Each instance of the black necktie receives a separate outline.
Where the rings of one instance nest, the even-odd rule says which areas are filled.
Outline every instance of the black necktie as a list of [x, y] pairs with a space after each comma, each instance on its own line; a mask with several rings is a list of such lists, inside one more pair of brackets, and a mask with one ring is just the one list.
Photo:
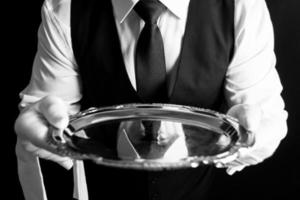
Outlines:
[[151, 103], [161, 103], [167, 101], [166, 73], [166, 71], [163, 42], [162, 37], [159, 29], [157, 25], [157, 21], [159, 17], [165, 8], [159, 1], [155, 0], [141, 0], [135, 5], [134, 9], [137, 13], [144, 21], [145, 25], [139, 37], [136, 48], [136, 60], [135, 64], [137, 89], [138, 94], [144, 102]]

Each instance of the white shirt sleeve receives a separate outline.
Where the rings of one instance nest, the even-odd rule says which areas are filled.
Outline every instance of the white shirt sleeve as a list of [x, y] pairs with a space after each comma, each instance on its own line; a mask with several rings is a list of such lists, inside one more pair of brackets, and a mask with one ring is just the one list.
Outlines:
[[[77, 103], [81, 99], [80, 82], [80, 78], [78, 74], [78, 68], [73, 54], [70, 33], [70, 29], [68, 25], [63, 23], [64, 21], [55, 12], [58, 10], [62, 14], [66, 14], [65, 9], [69, 9], [70, 5], [69, 0], [45, 0], [41, 12], [42, 20], [38, 32], [38, 43], [37, 52], [34, 60], [31, 79], [28, 85], [20, 94], [21, 99], [20, 108], [25, 107], [29, 104], [38, 100], [47, 95], [54, 95], [60, 97], [69, 104], [73, 104], [69, 110], [70, 114], [78, 113], [79, 107]], [[24, 196], [26, 200], [47, 200], [47, 196], [39, 163], [39, 159], [34, 155], [26, 151], [20, 143], [20, 138], [16, 146], [16, 151], [18, 166], [19, 179], [23, 190]], [[81, 162], [74, 162], [74, 196], [81, 200], [88, 200], [83, 166]], [[68, 17], [68, 14], [61, 17]]]
[[276, 69], [276, 58], [274, 52], [274, 41], [273, 28], [268, 9], [264, 0], [236, 0], [235, 15], [235, 54], [226, 74], [225, 87], [225, 95], [229, 107], [239, 104], [247, 104], [260, 106], [263, 116], [261, 127], [259, 131], [256, 135], [259, 143], [262, 134], [267, 135], [270, 141], [270, 145], [277, 146], [282, 138], [284, 138], [287, 132], [287, 126], [286, 121], [287, 117], [287, 113], [284, 108], [285, 104], [281, 96], [282, 88], [280, 79]]
[[[24, 106], [29, 103], [37, 100], [47, 95], [54, 95], [59, 97], [71, 104], [77, 102], [81, 99], [80, 82], [80, 78], [78, 74], [78, 68], [73, 54], [70, 33], [70, 29], [68, 25], [64, 24], [55, 12], [58, 10], [62, 13], [65, 13], [63, 9], [62, 1], [54, 1], [46, 0], [42, 8], [42, 21], [38, 31], [38, 43], [37, 52], [34, 60], [31, 78], [30, 82], [26, 88], [21, 93], [22, 103], [19, 105]], [[69, 9], [69, 1], [65, 4], [66, 9]]]

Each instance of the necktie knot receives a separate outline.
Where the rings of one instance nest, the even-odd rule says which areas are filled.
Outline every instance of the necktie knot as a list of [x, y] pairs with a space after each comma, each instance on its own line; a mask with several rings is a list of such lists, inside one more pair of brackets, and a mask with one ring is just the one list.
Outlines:
[[161, 15], [165, 8], [165, 6], [157, 0], [141, 0], [135, 5], [134, 9], [137, 13], [145, 22], [146, 23], [156, 24], [159, 17]]

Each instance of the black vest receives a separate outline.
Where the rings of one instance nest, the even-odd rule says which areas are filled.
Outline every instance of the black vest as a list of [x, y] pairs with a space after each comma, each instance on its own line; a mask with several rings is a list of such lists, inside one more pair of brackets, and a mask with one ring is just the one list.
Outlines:
[[[226, 71], [231, 60], [234, 48], [234, 0], [191, 0], [190, 2], [185, 34], [183, 39], [181, 53], [179, 57], [175, 83], [169, 98], [169, 103], [188, 105], [218, 110], [223, 102], [223, 88]], [[71, 33], [73, 49], [78, 66], [82, 81], [82, 108], [141, 102], [128, 77], [124, 63], [114, 17], [111, 0], [73, 0], [71, 7]], [[206, 187], [209, 177], [207, 173], [210, 169], [203, 166], [196, 169], [161, 173], [134, 172], [129, 170], [116, 170], [98, 166], [94, 166], [97, 171], [101, 171], [99, 176], [91, 175], [105, 181], [105, 185], [98, 182], [97, 186], [89, 186], [90, 191], [105, 188], [104, 191], [111, 193], [109, 189], [119, 183], [121, 188], [126, 188], [120, 195], [124, 194], [129, 190], [125, 186], [132, 185], [139, 188], [134, 191], [140, 200], [142, 195], [157, 195], [165, 199], [199, 199]], [[149, 183], [158, 176], [160, 177], [154, 185]], [[132, 192], [128, 197], [135, 197]], [[89, 171], [86, 176], [89, 182]]]
[[[170, 103], [189, 105], [214, 109], [218, 110], [222, 96], [224, 78], [228, 65], [231, 60], [234, 44], [234, 0], [191, 0], [188, 15], [185, 35], [184, 35], [175, 84], [172, 89], [172, 93], [169, 99]], [[120, 44], [113, 14], [111, 0], [76, 0], [72, 1], [71, 16], [71, 32], [73, 48], [75, 56], [81, 76], [82, 82], [83, 102], [84, 108], [92, 106], [102, 106], [136, 102], [140, 102], [140, 100], [131, 84], [126, 71], [120, 47]]]

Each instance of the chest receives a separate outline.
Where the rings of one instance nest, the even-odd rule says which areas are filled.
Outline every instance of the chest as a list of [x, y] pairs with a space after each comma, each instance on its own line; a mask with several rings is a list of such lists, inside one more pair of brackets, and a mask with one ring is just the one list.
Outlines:
[[[210, 108], [217, 108], [222, 98], [222, 88], [227, 68], [231, 60], [234, 44], [234, 30], [233, 26], [234, 0], [191, 0], [188, 10], [185, 25], [177, 29], [177, 35], [177, 42], [174, 42], [171, 31], [165, 28], [165, 36], [166, 44], [176, 43], [177, 48], [165, 51], [170, 52], [173, 50], [174, 58], [169, 64], [173, 62], [178, 64], [174, 78], [174, 84], [170, 87], [169, 102], [172, 103]], [[71, 31], [74, 54], [78, 64], [83, 84], [83, 94], [87, 107], [137, 102], [140, 101], [131, 83], [126, 62], [123, 58], [124, 52], [133, 51], [134, 42], [136, 41], [136, 35], [140, 30], [138, 28], [130, 34], [129, 27], [120, 27], [116, 26], [112, 5], [110, 1], [91, 1], [87, 2], [83, 1], [72, 1], [71, 12]], [[128, 37], [130, 42], [123, 42], [123, 37]], [[127, 33], [119, 37], [121, 31]]]

